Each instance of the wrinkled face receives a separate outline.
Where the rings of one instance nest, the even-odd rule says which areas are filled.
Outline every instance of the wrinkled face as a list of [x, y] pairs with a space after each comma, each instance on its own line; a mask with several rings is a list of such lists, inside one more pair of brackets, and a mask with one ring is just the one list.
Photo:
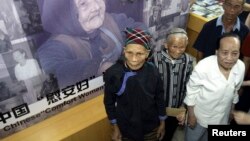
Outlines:
[[124, 56], [125, 54], [126, 63], [129, 67], [129, 68], [133, 70], [137, 70], [141, 68], [145, 62], [149, 54], [149, 51], [142, 46], [143, 45], [137, 44], [128, 44], [124, 49]]
[[229, 22], [231, 21], [235, 21], [237, 17], [243, 10], [243, 0], [225, 0], [224, 4], [223, 5], [224, 12], [223, 19]]
[[167, 48], [169, 54], [172, 59], [176, 59], [180, 58], [183, 53], [185, 52], [187, 44], [188, 40], [187, 42], [187, 38], [186, 36], [178, 35], [171, 35], [173, 36], [169, 37], [169, 39], [165, 45], [165, 48]]
[[25, 60], [25, 53], [21, 53], [20, 51], [17, 51], [13, 52], [13, 59], [17, 62], [19, 63], [24, 61], [22, 60]]
[[220, 43], [220, 47], [217, 51], [218, 63], [220, 69], [226, 70], [230, 70], [236, 63], [239, 57], [240, 53], [240, 42], [237, 38], [233, 37], [224, 37], [226, 38], [221, 39]]
[[100, 27], [103, 23], [105, 14], [105, 9], [106, 9], [105, 5], [105, 1], [103, 0], [74, 0], [76, 7], [78, 11], [78, 19], [82, 27], [87, 33], [91, 33], [96, 29]]

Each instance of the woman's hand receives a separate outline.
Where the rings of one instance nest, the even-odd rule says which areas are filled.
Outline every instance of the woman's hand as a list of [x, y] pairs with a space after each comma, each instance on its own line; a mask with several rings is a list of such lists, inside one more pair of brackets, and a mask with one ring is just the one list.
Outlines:
[[177, 123], [180, 125], [184, 125], [185, 121], [186, 112], [185, 111], [181, 112], [178, 116], [177, 114], [176, 118], [179, 122]]
[[160, 140], [162, 140], [165, 134], [165, 121], [160, 121], [160, 124], [157, 131], [157, 138]]
[[121, 141], [122, 136], [118, 126], [119, 125], [115, 124], [113, 126], [112, 138], [111, 136], [112, 140], [113, 141]]

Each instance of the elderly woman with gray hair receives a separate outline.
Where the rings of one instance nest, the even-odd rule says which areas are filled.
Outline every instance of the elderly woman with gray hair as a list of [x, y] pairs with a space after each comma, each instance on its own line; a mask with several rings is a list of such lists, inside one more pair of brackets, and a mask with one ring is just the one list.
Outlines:
[[[187, 34], [185, 30], [180, 28], [172, 28], [166, 36], [166, 40], [164, 46], [165, 48], [158, 52], [154, 52], [154, 62], [158, 69], [160, 73], [163, 80], [164, 94], [165, 104], [169, 109], [174, 108], [183, 108], [184, 106], [183, 100], [186, 95], [186, 85], [193, 69], [193, 65], [194, 59], [189, 54], [185, 53], [186, 48], [188, 43], [188, 39]], [[175, 116], [169, 115], [165, 122], [166, 124], [165, 128], [166, 130], [166, 134], [162, 141], [171, 141], [174, 133], [178, 125], [183, 125], [185, 118], [185, 110], [184, 111]]]

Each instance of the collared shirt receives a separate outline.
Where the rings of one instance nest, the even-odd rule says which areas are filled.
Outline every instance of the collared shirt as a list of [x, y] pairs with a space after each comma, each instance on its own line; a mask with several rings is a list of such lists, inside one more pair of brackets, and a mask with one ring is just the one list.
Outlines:
[[192, 71], [193, 67], [193, 59], [190, 55], [186, 54], [183, 54], [180, 58], [176, 59], [171, 59], [171, 58], [167, 52], [167, 50], [163, 50], [154, 54], [154, 62], [156, 65], [160, 73], [163, 80], [164, 86], [164, 98], [166, 102], [166, 106], [171, 107], [179, 107], [183, 104], [183, 100], [186, 94], [186, 84]]
[[[225, 33], [225, 28], [222, 22], [222, 16], [219, 16], [217, 19], [216, 23], [216, 27], [221, 26], [222, 26], [222, 29], [221, 34]], [[236, 22], [233, 27], [233, 31], [235, 31], [237, 29], [239, 32], [240, 30], [240, 21], [238, 17], [236, 21]]]
[[219, 69], [217, 61], [217, 56], [213, 55], [202, 60], [197, 64], [193, 71], [189, 81], [187, 85], [187, 93], [184, 102], [189, 106], [194, 106], [194, 112], [198, 123], [207, 129], [207, 125], [216, 124], [228, 124], [229, 116], [232, 104], [238, 103], [238, 91], [243, 81], [245, 68], [244, 63], [240, 60], [238, 60], [231, 70], [228, 79], [226, 79]]
[[[220, 37], [223, 32], [223, 26], [220, 25], [221, 18], [219, 17], [216, 19], [214, 19], [204, 24], [204, 25], [195, 42], [193, 46], [194, 48], [203, 53], [203, 58], [210, 56], [215, 54], [217, 43], [218, 38]], [[241, 43], [243, 42], [249, 31], [248, 27], [238, 20], [234, 28], [236, 30], [232, 31], [232, 32], [236, 34], [240, 37], [241, 41]], [[217, 21], [218, 23], [219, 26], [217, 26]]]

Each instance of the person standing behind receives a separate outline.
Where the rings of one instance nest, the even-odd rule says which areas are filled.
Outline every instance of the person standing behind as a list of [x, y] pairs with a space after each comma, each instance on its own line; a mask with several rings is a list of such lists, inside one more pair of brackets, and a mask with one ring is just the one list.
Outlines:
[[239, 111], [234, 111], [233, 116], [234, 114], [234, 120], [235, 120], [237, 124], [245, 124], [250, 125], [250, 114], [245, 112]]
[[[246, 71], [247, 71], [245, 79], [242, 84], [243, 90], [239, 98], [239, 102], [235, 105], [235, 110], [237, 110], [233, 112], [233, 118], [236, 123], [240, 125], [242, 124], [245, 125], [250, 125], [250, 114], [246, 112], [248, 112], [250, 108], [250, 102], [249, 104], [250, 97], [249, 93], [250, 91], [250, 87], [249, 89], [250, 83], [250, 78], [249, 61], [246, 65]], [[249, 60], [250, 56], [249, 54], [250, 49], [249, 48], [249, 43], [250, 35], [249, 33], [245, 40], [242, 47], [242, 52], [244, 56], [244, 61], [247, 60]]]
[[243, 6], [245, 2], [245, 0], [225, 0], [223, 4], [224, 14], [221, 16], [208, 22], [204, 25], [195, 42], [193, 46], [198, 52], [197, 55], [197, 61], [201, 60], [201, 59], [215, 54], [216, 46], [216, 40], [224, 33], [232, 32], [236, 34], [240, 37], [241, 42], [243, 42], [249, 31], [249, 30], [244, 23], [243, 23], [239, 20], [238, 16], [243, 10]]
[[246, 24], [246, 20], [249, 14], [250, 8], [250, 0], [246, 0], [246, 1], [243, 8], [243, 12], [239, 15], [239, 19], [244, 23]]
[[[165, 48], [161, 51], [154, 54], [154, 62], [157, 67], [158, 68], [164, 83], [164, 98], [166, 101], [166, 106], [176, 108], [184, 107], [183, 100], [186, 94], [186, 84], [193, 69], [193, 63], [194, 59], [189, 55], [185, 51], [188, 43], [188, 39], [187, 34], [185, 30], [180, 28], [172, 28], [166, 38]], [[182, 125], [184, 122], [185, 116], [185, 112], [177, 116], [177, 118], [175, 117], [168, 116], [165, 122], [167, 124], [165, 125], [166, 131], [165, 136], [163, 140], [166, 141], [170, 141], [175, 131], [178, 126], [178, 123]]]
[[149, 55], [150, 48], [149, 46], [151, 37], [145, 30], [126, 28], [126, 38], [124, 50], [124, 57], [117, 61], [114, 65], [107, 69], [104, 75], [105, 88], [104, 93], [104, 104], [108, 118], [113, 126], [113, 130], [112, 139], [115, 141], [157, 141], [163, 138], [165, 130], [165, 123], [166, 115], [165, 106], [163, 98], [163, 87], [160, 75], [155, 66], [151, 63], [146, 61]]
[[238, 110], [246, 112], [248, 112], [250, 108], [250, 87], [249, 87], [250, 85], [248, 84], [250, 79], [250, 47], [250, 32], [245, 39], [242, 45], [241, 52], [243, 56], [243, 60], [245, 64], [245, 68], [246, 72], [245, 80], [242, 85], [242, 90], [240, 94], [239, 101], [235, 106], [235, 109]]
[[234, 109], [234, 104], [238, 102], [238, 91], [240, 88], [244, 78], [245, 67], [243, 62], [239, 60], [240, 50], [240, 38], [236, 34], [230, 33], [226, 33], [219, 38], [216, 53], [216, 55], [213, 55], [202, 60], [195, 66], [194, 70], [191, 75], [189, 81], [187, 85], [187, 93], [184, 102], [188, 107], [188, 127], [186, 128], [185, 141], [207, 141], [208, 135], [207, 129], [208, 125], [227, 124], [229, 123], [230, 112]]

